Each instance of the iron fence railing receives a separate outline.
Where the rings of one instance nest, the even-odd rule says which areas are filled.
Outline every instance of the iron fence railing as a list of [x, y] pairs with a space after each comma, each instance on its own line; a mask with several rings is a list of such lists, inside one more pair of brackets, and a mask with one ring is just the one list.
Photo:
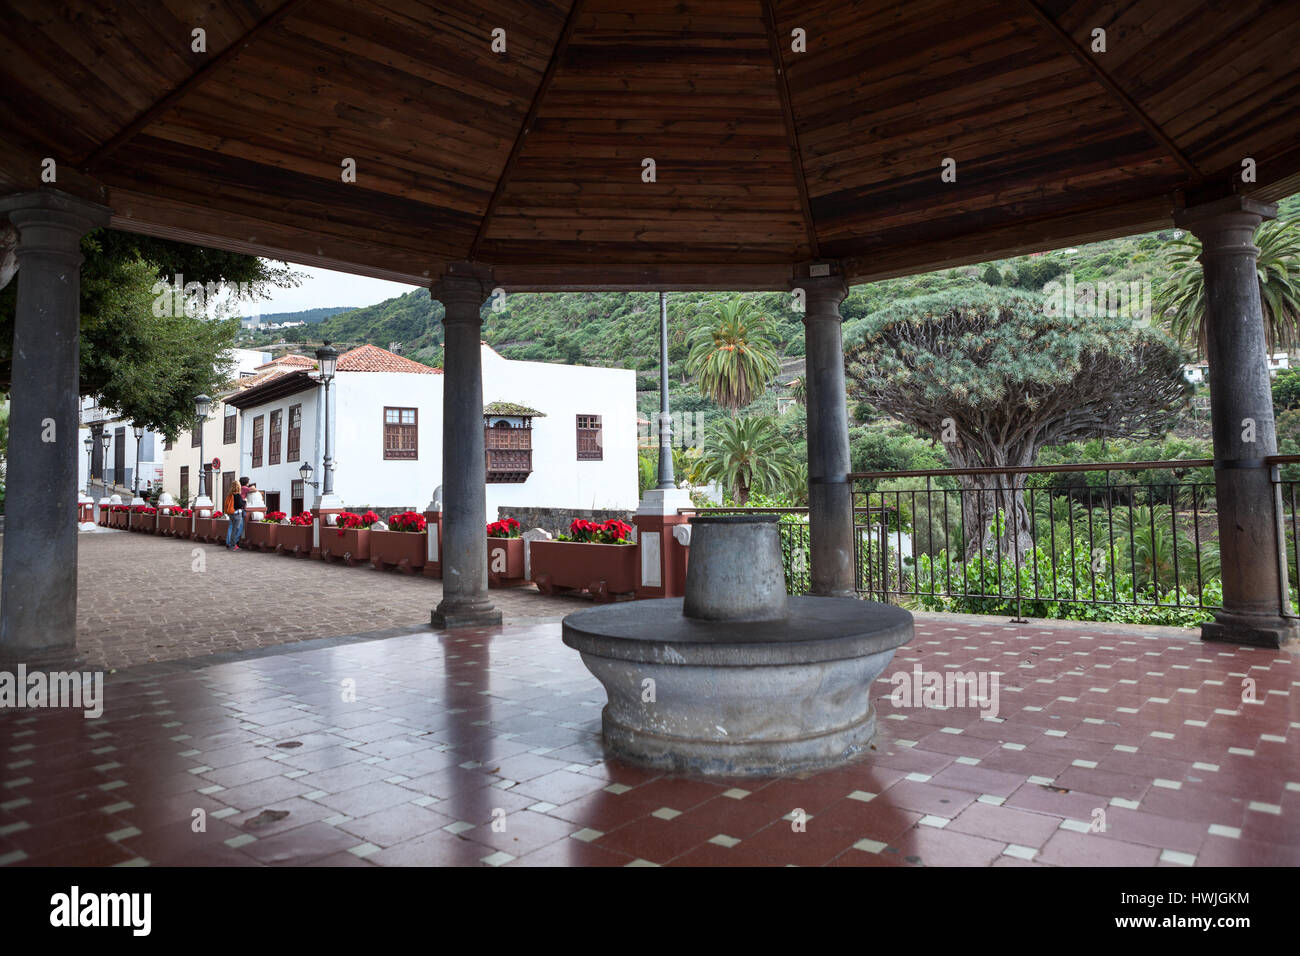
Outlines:
[[[864, 597], [933, 609], [1043, 617], [1070, 617], [1192, 624], [1222, 606], [1222, 586], [1212, 459], [857, 473], [848, 475], [853, 487], [856, 589]], [[688, 514], [778, 514], [788, 591], [806, 594], [810, 586], [810, 541], [807, 508], [707, 508], [682, 511]], [[1300, 455], [1268, 458], [1285, 535], [1286, 566], [1278, 568], [1292, 595], [1300, 591], [1300, 509]], [[1294, 615], [1289, 597], [1279, 612]]]
[[[1222, 605], [1222, 588], [1212, 459], [859, 473], [853, 475], [859, 593], [880, 600], [904, 598], [926, 608], [1048, 617], [1098, 617], [1097, 608], [1109, 608], [1110, 619], [1194, 623]], [[1275, 485], [1281, 486], [1282, 518], [1290, 533], [1287, 567], [1278, 569], [1295, 585], [1300, 524], [1295, 509], [1295, 480], [1282, 479], [1281, 468], [1300, 461], [1296, 455], [1269, 458]], [[1279, 612], [1293, 614], [1289, 599]]]

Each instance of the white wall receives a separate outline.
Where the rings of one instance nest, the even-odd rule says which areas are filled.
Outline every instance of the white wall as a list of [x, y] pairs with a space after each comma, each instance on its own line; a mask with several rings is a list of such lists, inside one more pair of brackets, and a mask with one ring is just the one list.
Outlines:
[[[503, 401], [526, 405], [546, 414], [533, 420], [533, 472], [523, 484], [488, 484], [484, 522], [496, 519], [499, 507], [548, 507], [581, 510], [634, 510], [638, 501], [636, 442], [635, 372], [510, 361], [483, 347], [484, 402]], [[334, 490], [348, 508], [370, 505], [386, 509], [408, 504], [422, 510], [442, 481], [443, 376], [403, 372], [339, 372], [330, 388]], [[291, 482], [298, 477], [302, 458], [312, 463], [316, 482], [323, 480], [322, 416], [318, 412], [320, 388], [243, 410], [240, 425], [240, 473], [249, 475], [263, 492], [280, 492], [282, 510], [289, 510]], [[283, 409], [286, 428], [288, 406], [303, 403], [303, 431], [301, 460], [251, 468], [252, 419], [257, 415], [268, 416], [272, 409]], [[418, 409], [418, 457], [415, 461], [383, 459], [384, 406]], [[577, 460], [576, 415], [602, 415], [604, 454], [602, 462]], [[305, 508], [312, 508], [321, 489], [306, 488]]]
[[[239, 428], [239, 464], [235, 478], [246, 476], [265, 494], [279, 492], [281, 509], [287, 513], [292, 509], [292, 482], [300, 479], [300, 467], [305, 459], [314, 469], [312, 480], [319, 483], [323, 477], [318, 419], [318, 410], [322, 388], [318, 385], [311, 388], [241, 411]], [[288, 458], [288, 411], [290, 406], [302, 404], [302, 417], [299, 454], [296, 458]], [[281, 411], [281, 462], [275, 465], [269, 464], [270, 412]], [[262, 447], [262, 465], [256, 468], [252, 466], [253, 419], [259, 415], [264, 417]], [[305, 486], [303, 508], [311, 510], [320, 490]], [[331, 387], [331, 401], [335, 397]]]
[[[488, 484], [487, 489], [487, 515], [495, 520], [500, 507], [508, 513], [510, 506], [594, 510], [635, 510], [638, 500], [635, 371], [622, 369], [609, 369], [507, 360], [485, 346], [483, 350], [484, 403], [504, 401], [528, 406], [546, 414], [533, 420], [533, 474], [522, 484]], [[602, 461], [578, 461], [576, 421], [577, 414], [601, 415], [604, 453]]]
[[[389, 372], [339, 372], [331, 388], [334, 441], [332, 451], [336, 466], [334, 489], [347, 505], [376, 505], [387, 508], [406, 504], [422, 510], [441, 480], [443, 402], [442, 397], [443, 375]], [[383, 449], [384, 407], [417, 408], [417, 458], [413, 460], [385, 460]]]

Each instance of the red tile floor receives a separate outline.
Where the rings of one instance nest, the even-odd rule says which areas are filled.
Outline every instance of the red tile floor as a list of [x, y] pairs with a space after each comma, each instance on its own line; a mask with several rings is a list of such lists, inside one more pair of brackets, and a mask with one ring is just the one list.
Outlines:
[[884, 679], [875, 686], [880, 728], [874, 753], [860, 763], [825, 772], [778, 779], [698, 780], [664, 775], [604, 759], [599, 736], [603, 692], [552, 624], [447, 634], [421, 632], [356, 643], [300, 644], [261, 656], [126, 670], [106, 677], [106, 712], [96, 720], [68, 710], [0, 711], [0, 865], [797, 865], [801, 866], [1300, 865], [1300, 669], [1294, 652], [1239, 648], [1121, 631], [957, 623], [931, 617], [885, 671], [1001, 671], [999, 717], [983, 719], [978, 708], [894, 708]]

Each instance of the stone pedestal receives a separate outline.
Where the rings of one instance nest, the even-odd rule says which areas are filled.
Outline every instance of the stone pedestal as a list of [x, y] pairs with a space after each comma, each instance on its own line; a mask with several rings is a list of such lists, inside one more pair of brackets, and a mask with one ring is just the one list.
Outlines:
[[636, 593], [637, 600], [681, 596], [684, 592], [688, 549], [673, 533], [673, 528], [689, 526], [690, 517], [678, 513], [680, 509], [693, 507], [688, 491], [675, 489], [647, 489], [633, 520], [637, 533], [637, 541], [641, 562], [639, 581]]
[[423, 513], [427, 523], [426, 528], [427, 533], [426, 546], [426, 562], [421, 572], [423, 576], [438, 579], [442, 578], [441, 547], [442, 515], [440, 504], [437, 510], [427, 510]]
[[576, 612], [563, 619], [563, 641], [580, 652], [584, 664], [606, 689], [609, 700], [601, 715], [606, 748], [620, 757], [669, 771], [728, 776], [785, 774], [836, 765], [867, 753], [876, 725], [869, 691], [900, 645], [913, 637], [912, 615], [900, 608], [853, 599], [786, 596], [777, 518], [773, 517], [698, 517], [692, 525], [696, 551], [689, 568], [685, 598], [632, 602]]
[[341, 497], [332, 494], [321, 496], [312, 512], [313, 518], [312, 547], [310, 558], [317, 559], [322, 558], [321, 545], [321, 538], [324, 533], [329, 533], [331, 529], [336, 528], [338, 514], [345, 510]]
[[1280, 485], [1265, 459], [1277, 453], [1265, 335], [1256, 269], [1258, 250], [1251, 240], [1262, 219], [1274, 217], [1277, 207], [1236, 196], [1181, 211], [1175, 221], [1201, 239], [1207, 317], [1207, 345], [1224, 609], [1202, 627], [1202, 639], [1276, 648], [1298, 637], [1296, 621], [1283, 616], [1289, 605]]

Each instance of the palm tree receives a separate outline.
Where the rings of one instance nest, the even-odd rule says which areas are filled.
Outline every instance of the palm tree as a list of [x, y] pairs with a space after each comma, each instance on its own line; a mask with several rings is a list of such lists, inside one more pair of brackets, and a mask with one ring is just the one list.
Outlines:
[[797, 377], [789, 383], [791, 394], [797, 404], [806, 408], [807, 398], [807, 390], [806, 375]]
[[777, 493], [787, 484], [793, 465], [788, 444], [781, 437], [774, 418], [767, 417], [721, 418], [707, 435], [700, 461], [700, 474], [704, 479], [717, 481], [730, 491], [736, 504], [742, 508], [747, 504], [752, 491]]
[[[1291, 348], [1300, 342], [1300, 229], [1295, 221], [1279, 219], [1261, 224], [1253, 238], [1260, 251], [1256, 266], [1268, 348]], [[1202, 246], [1193, 236], [1175, 242], [1167, 260], [1169, 279], [1156, 298], [1157, 314], [1162, 315], [1171, 310], [1170, 332], [1185, 344], [1196, 344], [1202, 355], [1206, 354], [1206, 303], [1202, 269], [1198, 261]]]
[[687, 369], [697, 380], [701, 392], [722, 407], [730, 409], [734, 419], [737, 410], [750, 404], [763, 394], [769, 381], [780, 371], [776, 350], [766, 334], [766, 318], [757, 314], [753, 301], [745, 298], [736, 298], [722, 304], [715, 310], [712, 323], [697, 328], [691, 337], [691, 349], [687, 361]]

